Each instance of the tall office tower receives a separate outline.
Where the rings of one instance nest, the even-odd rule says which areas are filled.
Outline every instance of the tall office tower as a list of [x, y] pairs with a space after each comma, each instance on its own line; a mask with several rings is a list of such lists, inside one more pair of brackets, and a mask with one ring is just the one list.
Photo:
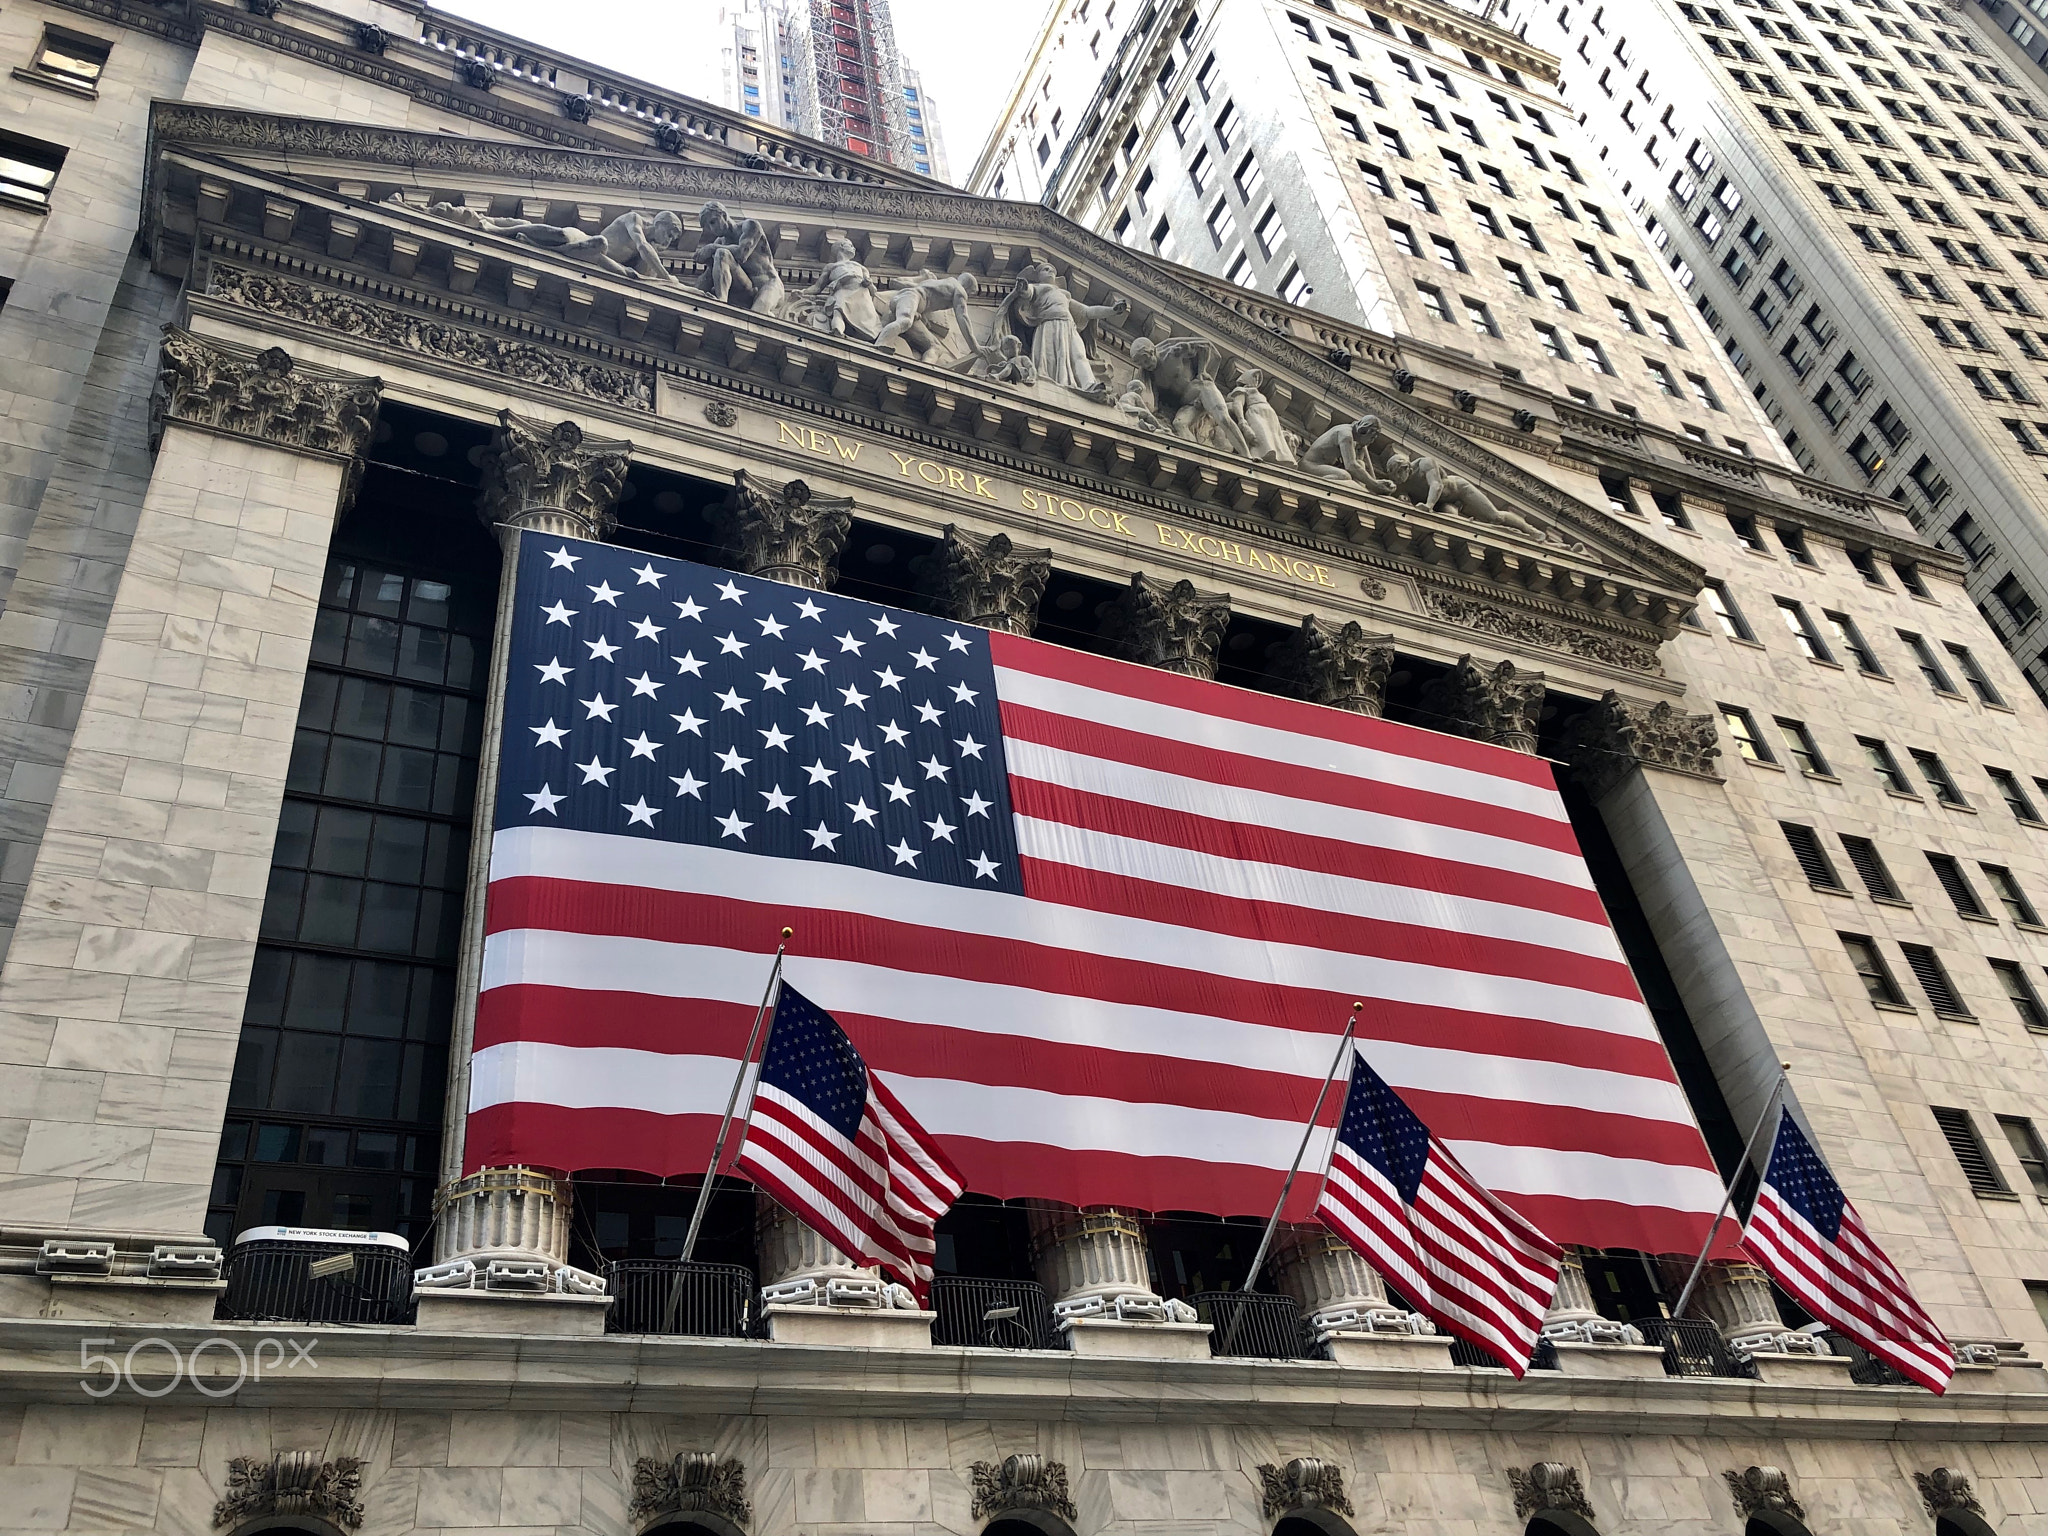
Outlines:
[[1665, 427], [1703, 446], [1774, 458], [1785, 452], [1755, 402], [1726, 369], [1697, 315], [1625, 216], [1623, 199], [1579, 137], [1554, 87], [1555, 63], [1507, 31], [1433, 0], [1376, 10], [1250, 3], [1162, 7], [1065, 0], [1051, 12], [968, 185], [984, 194], [1035, 199], [1120, 242], [1350, 322], [1471, 353], [1511, 383]]
[[717, 24], [721, 45], [721, 99], [725, 105], [745, 114], [814, 138], [818, 134], [815, 81], [807, 14], [804, 9], [770, 0], [744, 0], [721, 8]]
[[1803, 464], [1823, 476], [1903, 500], [1918, 528], [1970, 560], [1969, 591], [2036, 691], [2048, 698], [2048, 627], [2039, 622], [2048, 573], [2048, 92], [1980, 8], [1936, 5], [1694, 4], [1647, 0], [1623, 6], [1514, 0], [1503, 17], [1561, 56], [1564, 89], [1651, 239]]
[[906, 65], [901, 72], [901, 90], [911, 155], [909, 168], [943, 181], [951, 181], [950, 164], [946, 149], [937, 105], [925, 86], [920, 72]]
[[2038, 65], [2048, 64], [2048, 0], [1970, 0], [1969, 8], [1987, 15], [2026, 58]]

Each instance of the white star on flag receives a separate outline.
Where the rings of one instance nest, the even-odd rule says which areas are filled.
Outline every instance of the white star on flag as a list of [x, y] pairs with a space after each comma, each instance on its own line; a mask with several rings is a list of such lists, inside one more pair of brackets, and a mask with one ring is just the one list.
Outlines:
[[966, 807], [968, 815], [986, 817], [994, 802], [983, 799], [976, 791], [963, 799], [963, 803]]
[[827, 664], [824, 658], [819, 656], [813, 648], [798, 657], [802, 663], [805, 671], [817, 671], [822, 673], [825, 669]]
[[621, 808], [627, 810], [629, 814], [628, 826], [637, 825], [645, 825], [652, 828], [654, 817], [659, 814], [659, 810], [647, 805], [645, 797], [641, 796], [632, 804], [623, 803]]
[[911, 653], [911, 658], [918, 669], [925, 670], [935, 669], [936, 658], [921, 647], [915, 652]]
[[620, 593], [611, 587], [607, 581], [589, 588], [594, 602], [610, 605], [616, 607], [616, 600]]
[[842, 744], [851, 761], [865, 766], [873, 754], [873, 750], [867, 748], [857, 740]]
[[536, 669], [540, 674], [540, 681], [545, 682], [566, 683], [570, 669], [560, 663], [558, 657], [554, 657], [546, 664], [536, 664]]
[[823, 764], [821, 759], [806, 767], [805, 771], [811, 784], [830, 784], [837, 772]]
[[585, 642], [593, 660], [611, 661], [620, 648], [601, 636], [597, 639]]
[[737, 638], [736, 634], [729, 633], [725, 636], [719, 638], [721, 653], [739, 655], [746, 650], [748, 643]]
[[772, 726], [760, 732], [764, 739], [765, 748], [770, 749], [786, 750], [786, 743], [793, 738], [776, 726]]
[[725, 772], [744, 773], [745, 767], [752, 759], [739, 754], [736, 748], [729, 748], [725, 753], [714, 754]]
[[844, 703], [850, 707], [858, 707], [863, 708], [868, 696], [853, 687], [849, 686], [840, 689]]
[[731, 711], [743, 712], [748, 701], [738, 694], [735, 688], [729, 688], [726, 692], [712, 695], [721, 702], [722, 712]]
[[963, 739], [956, 739], [955, 744], [964, 757], [979, 759], [983, 750], [983, 744], [976, 741], [971, 734]]
[[786, 813], [794, 798], [779, 789], [779, 785], [762, 792], [767, 804], [767, 810]]
[[898, 632], [899, 627], [885, 615], [879, 615], [872, 619], [878, 636], [894, 637]]
[[897, 689], [903, 679], [890, 668], [886, 667], [876, 673], [879, 686], [885, 689]]
[[814, 704], [804, 707], [801, 712], [807, 723], [814, 726], [825, 726], [831, 717], [831, 713]]
[[637, 584], [658, 586], [664, 578], [664, 573], [657, 572], [652, 566], [651, 561], [642, 567], [633, 569], [633, 573], [638, 580]]
[[565, 605], [558, 600], [555, 604], [549, 607], [544, 607], [541, 611], [547, 616], [547, 620], [550, 624], [559, 623], [567, 626], [577, 610], [568, 610]]
[[663, 685], [653, 680], [644, 670], [640, 677], [629, 680], [634, 697], [644, 696], [649, 697], [655, 696]]
[[550, 569], [567, 569], [572, 570], [582, 557], [570, 554], [565, 546], [549, 553]]
[[729, 580], [716, 586], [721, 599], [737, 603], [742, 602], [745, 595], [744, 590], [737, 587], [736, 583]]
[[822, 819], [817, 828], [807, 830], [807, 835], [812, 839], [811, 850], [823, 848], [829, 851], [836, 851], [836, 843], [843, 834], [831, 831]]
[[1000, 866], [994, 861], [989, 860], [985, 855], [981, 855], [969, 861], [978, 878], [995, 879], [997, 871]]
[[648, 616], [634, 622], [632, 626], [635, 632], [636, 638], [655, 640], [663, 632], [663, 628], [654, 624], [652, 618]]
[[746, 831], [754, 824], [741, 820], [736, 809], [724, 818], [713, 818], [721, 828], [721, 836], [738, 838], [744, 843]]
[[895, 862], [898, 866], [907, 864], [914, 868], [920, 853], [910, 847], [906, 839], [899, 839], [898, 845], [889, 845], [888, 849], [895, 857]]
[[645, 758], [652, 762], [660, 745], [651, 740], [643, 730], [637, 738], [628, 740], [624, 743], [631, 749], [631, 758]]
[[551, 716], [543, 726], [529, 727], [537, 737], [536, 745], [558, 747], [569, 732], [556, 726]]
[[802, 618], [813, 620], [820, 620], [823, 610], [813, 601], [807, 598], [797, 605], [797, 611]]
[[680, 618], [694, 620], [699, 619], [705, 609], [692, 598], [675, 604]]
[[877, 811], [867, 806], [864, 796], [855, 802], [848, 803], [847, 807], [857, 825], [874, 825]]
[[941, 817], [924, 823], [935, 840], [951, 842], [953, 832], [958, 829]]
[[912, 797], [912, 790], [903, 783], [900, 777], [880, 786], [888, 792], [890, 803], [909, 803]]
[[949, 765], [943, 764], [934, 754], [930, 759], [920, 762], [918, 766], [924, 769], [927, 780], [935, 778], [944, 781], [952, 771]]
[[788, 679], [782, 677], [772, 666], [768, 672], [756, 674], [766, 689], [777, 692], [786, 692], [786, 684]]
[[863, 648], [865, 643], [852, 635], [850, 630], [847, 634], [837, 637], [843, 654], [849, 652], [859, 654]]
[[966, 652], [971, 649], [968, 639], [956, 631], [947, 635], [946, 639], [950, 649], [959, 652]]
[[928, 700], [915, 706], [921, 723], [932, 724], [940, 723], [942, 716], [942, 712]]
[[592, 760], [587, 764], [576, 764], [584, 775], [582, 783], [592, 783], [607, 784], [612, 773], [616, 771], [614, 768], [603, 766], [594, 753]]
[[701, 736], [703, 720], [695, 716], [693, 711], [687, 709], [680, 715], [670, 716], [676, 722], [679, 734], [686, 733]]
[[687, 796], [701, 800], [701, 791], [708, 782], [699, 780], [687, 769], [681, 777], [671, 776], [671, 781], [676, 787], [677, 797]]
[[970, 688], [963, 682], [954, 685], [953, 692], [957, 702], [971, 705], [978, 696], [977, 691]]
[[886, 743], [890, 745], [905, 744], [908, 739], [908, 734], [894, 720], [881, 727]]
[[786, 627], [771, 615], [757, 620], [764, 638], [781, 638], [785, 632]]
[[618, 705], [606, 701], [600, 691], [593, 699], [581, 701], [586, 709], [586, 720], [600, 718], [609, 723]]
[[545, 813], [556, 816], [555, 806], [567, 797], [552, 792], [549, 784], [544, 783], [538, 792], [524, 795], [531, 803], [533, 814]]
[[679, 675], [701, 676], [705, 663], [696, 658], [693, 653], [686, 651], [681, 657], [672, 657], [679, 669]]

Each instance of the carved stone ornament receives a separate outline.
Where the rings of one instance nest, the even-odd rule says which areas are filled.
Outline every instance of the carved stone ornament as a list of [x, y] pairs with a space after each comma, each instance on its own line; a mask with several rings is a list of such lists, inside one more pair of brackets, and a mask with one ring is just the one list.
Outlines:
[[1421, 707], [1433, 717], [1429, 726], [1528, 753], [1536, 751], [1538, 719], [1546, 684], [1543, 674], [1520, 669], [1505, 660], [1486, 670], [1466, 654], [1448, 673], [1425, 688]]
[[1516, 1517], [1523, 1520], [1548, 1510], [1574, 1514], [1590, 1522], [1595, 1518], [1577, 1469], [1560, 1462], [1538, 1462], [1527, 1468], [1510, 1467], [1506, 1473], [1514, 1496]]
[[569, 358], [532, 344], [494, 335], [484, 329], [453, 325], [298, 282], [225, 265], [214, 266], [210, 294], [241, 307], [432, 358], [492, 372], [506, 378], [641, 411], [653, 410], [653, 378], [643, 370]]
[[1646, 673], [1659, 673], [1661, 664], [1657, 647], [1520, 613], [1474, 598], [1425, 589], [1422, 595], [1426, 610], [1433, 616], [1486, 635], [1565, 652], [1573, 656]]
[[1140, 573], [1110, 606], [1103, 619], [1102, 632], [1121, 658], [1192, 677], [1213, 678], [1217, 671], [1222, 640], [1231, 615], [1228, 595], [1203, 592], [1185, 579], [1169, 584]]
[[315, 1451], [287, 1451], [267, 1459], [236, 1457], [229, 1462], [227, 1492], [217, 1503], [212, 1516], [214, 1527], [232, 1527], [257, 1518], [309, 1516], [353, 1532], [365, 1516], [360, 1498], [363, 1461], [347, 1456], [327, 1460]]
[[971, 1517], [980, 1520], [1013, 1510], [1032, 1509], [1045, 1510], [1071, 1523], [1079, 1517], [1069, 1493], [1065, 1463], [1031, 1453], [1009, 1455], [999, 1464], [979, 1460], [969, 1467], [974, 1487]]
[[1382, 713], [1384, 694], [1394, 655], [1393, 636], [1367, 634], [1355, 620], [1336, 627], [1310, 614], [1282, 649], [1277, 659], [1279, 673], [1288, 679], [1297, 696], [1314, 703], [1375, 717]]
[[1741, 1471], [1725, 1470], [1723, 1476], [1729, 1487], [1739, 1514], [1746, 1520], [1762, 1512], [1781, 1512], [1803, 1521], [1806, 1512], [1790, 1489], [1788, 1475], [1778, 1467], [1753, 1465]]
[[635, 1461], [629, 1518], [636, 1524], [681, 1513], [711, 1513], [743, 1527], [749, 1524], [752, 1511], [747, 1494], [745, 1468], [740, 1461], [701, 1451], [684, 1451], [667, 1461], [643, 1456]]
[[728, 401], [715, 399], [706, 403], [704, 410], [705, 417], [711, 424], [720, 428], [730, 428], [737, 424], [739, 417], [738, 409]]
[[1566, 754], [1582, 782], [1597, 800], [1639, 765], [1653, 766], [1703, 777], [1718, 778], [1713, 765], [1720, 752], [1715, 721], [1711, 715], [1689, 713], [1664, 700], [1650, 705], [1628, 700], [1611, 690], [1573, 723], [1565, 738]]
[[948, 524], [938, 547], [911, 567], [926, 592], [938, 599], [947, 615], [957, 621], [1019, 635], [1031, 634], [1049, 576], [1053, 551], [1049, 548], [1018, 548], [1003, 532], [984, 539]]
[[590, 438], [572, 421], [550, 423], [519, 417], [507, 409], [500, 412], [499, 423], [483, 456], [483, 480], [477, 510], [488, 526], [500, 525], [586, 539], [604, 539], [616, 524], [614, 509], [625, 480], [632, 444], [623, 440]]
[[1983, 1513], [1983, 1508], [1975, 1495], [1968, 1476], [1944, 1467], [1937, 1467], [1930, 1472], [1914, 1472], [1914, 1478], [1929, 1516], [1934, 1517], [1956, 1510], [1979, 1514]]
[[381, 397], [382, 380], [301, 367], [282, 348], [254, 349], [199, 336], [175, 326], [165, 327], [157, 386], [151, 401], [151, 438], [158, 441], [165, 423], [171, 421], [285, 447], [338, 456], [358, 464], [374, 428]]
[[360, 50], [377, 55], [384, 54], [389, 42], [389, 33], [380, 25], [369, 22], [359, 22], [355, 29], [356, 44]]
[[1341, 1470], [1334, 1464], [1315, 1457], [1296, 1457], [1280, 1468], [1268, 1463], [1257, 1466], [1263, 1489], [1263, 1515], [1269, 1519], [1306, 1508], [1326, 1508], [1346, 1516], [1354, 1515], [1355, 1511], [1345, 1494]]
[[850, 531], [853, 499], [845, 496], [818, 497], [801, 478], [792, 480], [778, 488], [760, 486], [746, 470], [738, 470], [726, 499], [709, 509], [712, 525], [735, 569], [745, 574], [818, 590], [828, 588], [837, 575], [837, 562]]

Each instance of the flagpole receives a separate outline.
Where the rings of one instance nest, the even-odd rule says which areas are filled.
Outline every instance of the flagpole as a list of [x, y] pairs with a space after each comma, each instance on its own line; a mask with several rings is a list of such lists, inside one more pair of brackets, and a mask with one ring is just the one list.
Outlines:
[[[1355, 1033], [1357, 1018], [1363, 1007], [1362, 1001], [1354, 1001], [1335, 1056], [1319, 1090], [1313, 1109], [1273, 1210], [1252, 1260], [1247, 1280], [1240, 1294], [1253, 1291], [1282, 1212], [1310, 1140], [1317, 1125], [1328, 1092], [1338, 1072], [1347, 1060], [1347, 1053]], [[1240, 1307], [1234, 1309], [1222, 1343], [1222, 1352], [1226, 1354], [1235, 1334], [1244, 1309]]]
[[746, 1077], [753, 1064], [754, 1054], [778, 987], [783, 960], [793, 929], [785, 927], [775, 954], [764, 995], [753, 1022], [745, 1051], [729, 1095], [716, 1139], [710, 1163], [701, 1186], [684, 1242], [681, 1257], [683, 1263], [690, 1263], [731, 1124]]
[[1780, 1071], [1764, 1107], [1746, 1143], [1734, 1177], [1729, 1181], [1722, 1203], [1688, 1279], [1672, 1312], [1672, 1317], [1682, 1317], [1687, 1303], [1699, 1279], [1719, 1229], [1729, 1212], [1743, 1167], [1749, 1165], [1759, 1137], [1768, 1122], [1788, 1081], [1790, 1061], [1780, 1061]]

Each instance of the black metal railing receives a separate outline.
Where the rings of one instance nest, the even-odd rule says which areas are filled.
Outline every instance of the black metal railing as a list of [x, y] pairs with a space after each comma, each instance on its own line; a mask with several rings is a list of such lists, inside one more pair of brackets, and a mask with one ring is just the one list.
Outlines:
[[[1451, 1340], [1451, 1359], [1455, 1366], [1497, 1369], [1504, 1368], [1500, 1359], [1490, 1351], [1461, 1338]], [[1554, 1345], [1549, 1339], [1540, 1339], [1526, 1369], [1554, 1371], [1560, 1369]]]
[[1211, 1348], [1214, 1355], [1246, 1358], [1297, 1359], [1303, 1356], [1301, 1320], [1297, 1303], [1290, 1297], [1254, 1292], [1203, 1292], [1189, 1298], [1200, 1320], [1211, 1325]]
[[1710, 1321], [1702, 1319], [1646, 1318], [1635, 1321], [1647, 1343], [1663, 1348], [1665, 1374], [1676, 1377], [1706, 1377], [1756, 1379], [1759, 1371], [1751, 1361], [1730, 1349], [1717, 1326]]
[[742, 1266], [671, 1260], [615, 1260], [606, 1265], [606, 1275], [613, 1302], [606, 1319], [606, 1332], [736, 1338], [748, 1336], [754, 1320], [756, 1288], [753, 1273]]
[[934, 1346], [1050, 1350], [1065, 1349], [1064, 1336], [1058, 1333], [1045, 1289], [1035, 1282], [940, 1275], [932, 1283], [931, 1306], [936, 1315], [931, 1333]]
[[1865, 1385], [1904, 1386], [1916, 1385], [1893, 1366], [1871, 1355], [1860, 1346], [1837, 1332], [1825, 1331], [1822, 1335], [1833, 1354], [1845, 1357], [1850, 1361], [1850, 1378], [1853, 1383]]
[[225, 1287], [215, 1313], [222, 1320], [384, 1325], [414, 1322], [412, 1254], [404, 1245], [259, 1239], [233, 1245], [224, 1263]]

